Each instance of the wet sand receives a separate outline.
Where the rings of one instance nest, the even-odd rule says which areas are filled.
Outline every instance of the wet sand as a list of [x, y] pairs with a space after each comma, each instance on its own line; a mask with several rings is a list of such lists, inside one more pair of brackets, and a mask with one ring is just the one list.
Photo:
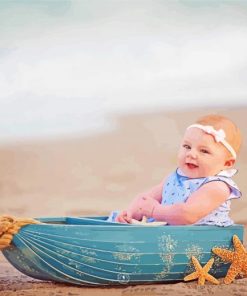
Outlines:
[[[88, 137], [76, 136], [65, 139], [56, 139], [44, 141], [29, 141], [6, 145], [0, 145], [0, 214], [11, 214], [19, 217], [60, 216], [107, 215], [112, 209], [123, 209], [135, 195], [160, 182], [164, 176], [176, 168], [176, 155], [179, 142], [185, 128], [199, 116], [210, 113], [219, 113], [230, 117], [238, 124], [242, 131], [244, 138], [247, 139], [247, 128], [246, 123], [247, 107], [228, 109], [224, 108], [182, 111], [135, 114], [112, 118], [116, 127], [114, 131], [97, 134]], [[0, 255], [0, 295], [120, 295], [209, 295], [247, 295], [247, 279], [239, 279], [230, 285], [221, 284], [217, 286], [207, 283], [205, 287], [197, 287], [196, 282], [171, 284], [132, 286], [122, 286], [115, 288], [94, 288], [70, 286], [61, 284], [46, 283], [31, 279], [19, 273]], [[241, 200], [233, 201], [231, 216], [236, 223], [246, 224], [247, 201], [246, 197], [247, 187], [246, 179], [247, 157], [247, 146], [246, 139], [236, 165], [240, 172], [233, 178], [244, 193]]]

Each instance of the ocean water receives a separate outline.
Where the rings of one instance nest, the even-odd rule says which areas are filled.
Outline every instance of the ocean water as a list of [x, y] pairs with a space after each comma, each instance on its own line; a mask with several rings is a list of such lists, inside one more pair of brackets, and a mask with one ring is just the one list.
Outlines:
[[0, 1], [0, 142], [14, 141], [22, 139], [56, 137], [78, 134], [85, 135], [114, 128], [111, 115], [160, 110], [180, 109], [193, 107], [247, 105], [247, 1], [147, 1], [129, 0], [54, 1], [14, 0], [12, 1]]

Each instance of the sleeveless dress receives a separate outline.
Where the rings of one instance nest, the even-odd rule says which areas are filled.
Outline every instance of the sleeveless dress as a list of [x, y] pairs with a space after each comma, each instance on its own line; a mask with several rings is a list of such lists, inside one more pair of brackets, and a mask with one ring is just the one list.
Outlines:
[[[237, 186], [231, 178], [232, 176], [236, 174], [237, 170], [233, 169], [221, 171], [220, 173], [214, 176], [205, 177], [201, 178], [191, 178], [184, 176], [182, 172], [179, 168], [169, 176], [164, 183], [162, 193], [162, 198], [161, 205], [170, 205], [183, 202], [186, 202], [190, 195], [197, 190], [203, 185], [210, 182], [217, 181], [221, 181], [227, 184], [230, 190], [230, 194], [226, 201], [223, 203], [216, 209], [203, 218], [193, 224], [196, 225], [213, 225], [226, 227], [235, 224], [229, 216], [230, 207], [231, 203], [231, 199], [235, 199], [240, 198], [242, 194]], [[118, 215], [119, 211], [113, 211], [108, 218], [107, 221], [114, 222], [117, 215]], [[147, 220], [151, 222], [155, 221], [152, 217]]]
[[242, 194], [237, 186], [231, 178], [232, 176], [236, 174], [237, 170], [234, 169], [221, 171], [218, 175], [200, 178], [189, 178], [183, 175], [182, 171], [178, 168], [175, 172], [170, 175], [165, 182], [163, 187], [161, 204], [166, 205], [170, 205], [183, 202], [186, 202], [190, 195], [197, 190], [203, 185], [210, 182], [217, 181], [221, 181], [227, 184], [230, 190], [230, 194], [226, 201], [223, 203], [216, 209], [206, 216], [195, 223], [194, 225], [206, 225], [229, 226], [233, 224], [233, 222], [229, 216], [230, 207], [231, 203], [231, 199], [240, 198]]

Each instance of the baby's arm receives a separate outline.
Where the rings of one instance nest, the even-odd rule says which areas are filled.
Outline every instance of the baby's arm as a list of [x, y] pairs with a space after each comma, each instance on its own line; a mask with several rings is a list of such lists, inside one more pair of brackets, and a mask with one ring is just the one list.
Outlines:
[[138, 220], [142, 219], [143, 216], [139, 210], [142, 204], [143, 198], [143, 197], [147, 197], [160, 203], [162, 199], [162, 193], [164, 181], [165, 181], [167, 177], [163, 180], [163, 181], [149, 190], [145, 192], [138, 194], [133, 200], [128, 207], [127, 210], [122, 211], [116, 218], [117, 223], [118, 222], [125, 223], [129, 223], [131, 222], [131, 218], [134, 218]]
[[[165, 221], [171, 224], [176, 225], [180, 225], [193, 224], [199, 220], [204, 217], [224, 203], [230, 194], [230, 190], [226, 183], [219, 181], [213, 181], [204, 185], [191, 195], [185, 203], [180, 203], [172, 205], [162, 206], [164, 205], [158, 204], [154, 205], [152, 209], [142, 211], [142, 215], [147, 215], [154, 218], [159, 221]], [[150, 202], [144, 200], [143, 204]], [[147, 204], [144, 208], [148, 209]]]
[[147, 196], [156, 200], [160, 203], [162, 199], [162, 193], [164, 182], [167, 179], [165, 178], [162, 182], [157, 185], [156, 185], [147, 191], [139, 194], [135, 197], [133, 201], [138, 200], [144, 197], [148, 197]]
[[230, 190], [229, 186], [225, 183], [221, 181], [213, 181], [204, 185], [195, 192], [190, 196], [185, 204], [186, 205], [186, 209], [188, 213], [191, 217], [192, 223], [194, 223], [206, 216], [216, 209], [222, 204], [226, 201], [230, 194]]

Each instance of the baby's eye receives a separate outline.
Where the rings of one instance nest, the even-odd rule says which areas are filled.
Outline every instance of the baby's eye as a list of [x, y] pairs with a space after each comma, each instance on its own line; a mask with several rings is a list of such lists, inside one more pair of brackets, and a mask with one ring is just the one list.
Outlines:
[[190, 149], [192, 148], [187, 144], [184, 144], [183, 146], [184, 148], [189, 150]]
[[201, 152], [205, 154], [210, 154], [210, 152], [209, 151], [205, 149], [201, 149]]

